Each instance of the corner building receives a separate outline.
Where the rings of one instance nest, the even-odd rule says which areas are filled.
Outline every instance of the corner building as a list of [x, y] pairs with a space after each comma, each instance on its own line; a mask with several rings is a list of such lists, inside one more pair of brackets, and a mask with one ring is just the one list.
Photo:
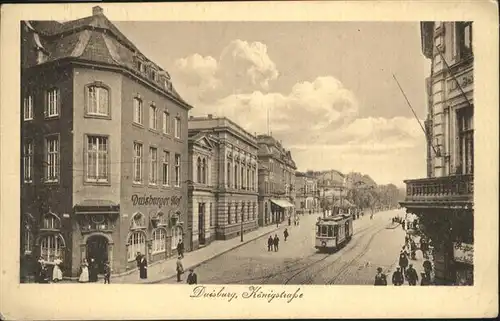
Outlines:
[[64, 23], [52, 21], [23, 21], [21, 26], [22, 92], [21, 135], [22, 139], [21, 186], [21, 278], [33, 273], [33, 264], [40, 255], [50, 265], [57, 256], [63, 260], [62, 269], [65, 277], [76, 277], [83, 258], [94, 258], [102, 271], [104, 262], [110, 261], [113, 274], [121, 274], [136, 268], [135, 256], [138, 251], [146, 255], [149, 262], [159, 261], [175, 254], [177, 242], [184, 237], [187, 218], [187, 114], [191, 107], [181, 99], [173, 87], [169, 74], [142, 54], [104, 15], [100, 7], [94, 7], [92, 16]]
[[257, 184], [257, 155], [258, 145], [255, 137], [227, 118], [209, 115], [205, 117], [190, 117], [188, 122], [189, 130], [189, 157], [191, 164], [189, 171], [190, 182], [189, 191], [190, 198], [188, 228], [194, 249], [207, 244], [214, 239], [225, 240], [233, 238], [258, 228], [257, 219], [258, 201]]
[[406, 180], [406, 198], [401, 204], [408, 212], [419, 216], [420, 228], [434, 243], [434, 260], [435, 283], [449, 285], [473, 285], [474, 213], [473, 195], [474, 171], [474, 98], [473, 79], [474, 75], [473, 34], [473, 22], [421, 22], [422, 51], [425, 57], [429, 59], [431, 64], [431, 75], [426, 79], [428, 99], [428, 115], [425, 123], [427, 131], [427, 178]]
[[279, 141], [269, 135], [258, 135], [257, 138], [259, 148], [258, 152], [259, 166], [258, 182], [259, 184], [259, 226], [265, 226], [278, 223], [284, 221], [286, 217], [291, 217], [294, 213], [295, 205], [294, 207], [296, 193], [295, 188], [295, 171], [297, 168], [291, 156], [291, 152], [285, 149]]

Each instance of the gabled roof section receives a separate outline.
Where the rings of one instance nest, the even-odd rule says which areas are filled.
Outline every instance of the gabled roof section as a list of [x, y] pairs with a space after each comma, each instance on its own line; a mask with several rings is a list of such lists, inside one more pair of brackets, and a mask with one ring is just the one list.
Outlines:
[[209, 134], [203, 132], [199, 132], [189, 137], [188, 139], [191, 144], [196, 144], [196, 145], [210, 149], [212, 149], [215, 147], [212, 141], [211, 140], [213, 139], [211, 135], [210, 137]]

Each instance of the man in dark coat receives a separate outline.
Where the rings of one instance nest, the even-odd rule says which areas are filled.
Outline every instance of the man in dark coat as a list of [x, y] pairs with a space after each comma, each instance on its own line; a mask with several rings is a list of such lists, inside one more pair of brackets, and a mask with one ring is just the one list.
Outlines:
[[284, 234], [284, 239], [285, 243], [287, 239], [289, 235], [289, 234], [286, 228], [285, 227]]
[[195, 272], [194, 274], [194, 270], [192, 269], [193, 268], [189, 269], [189, 274], [187, 278], [187, 283], [191, 285], [192, 284], [197, 284], [197, 276]]
[[421, 272], [421, 281], [420, 285], [422, 286], [426, 286], [431, 285], [431, 282], [430, 275], [426, 274], [425, 272]]
[[408, 265], [408, 260], [407, 256], [405, 252], [401, 251], [399, 259], [399, 265], [404, 276], [407, 267]]
[[413, 267], [413, 264], [410, 264], [406, 272], [407, 279], [410, 286], [415, 286], [417, 283], [418, 279], [418, 275], [416, 271]]
[[375, 277], [375, 280], [374, 285], [377, 286], [385, 286], [387, 285], [387, 281], [386, 276], [382, 271], [382, 268], [380, 267], [377, 268], [377, 273]]
[[279, 248], [279, 239], [276, 233], [273, 240], [274, 249], [276, 253], [277, 252]]
[[184, 257], [184, 242], [183, 244], [182, 239], [180, 239], [178, 243], [177, 248], [178, 255], [180, 255], [183, 259]]
[[273, 246], [274, 242], [272, 236], [270, 235], [268, 239], [268, 251], [272, 251], [273, 250]]
[[89, 263], [89, 268], [88, 266], [89, 272], [89, 282], [97, 282], [98, 280], [98, 267], [97, 263], [94, 258], [90, 258]]
[[106, 262], [104, 268], [104, 284], [110, 284], [110, 280], [111, 270], [109, 262]]
[[399, 267], [397, 267], [397, 270], [393, 273], [392, 280], [393, 285], [397, 286], [401, 286], [403, 284], [404, 280], [403, 275]]
[[143, 279], [147, 279], [147, 261], [146, 256], [143, 255], [140, 260], [139, 265], [140, 278]]

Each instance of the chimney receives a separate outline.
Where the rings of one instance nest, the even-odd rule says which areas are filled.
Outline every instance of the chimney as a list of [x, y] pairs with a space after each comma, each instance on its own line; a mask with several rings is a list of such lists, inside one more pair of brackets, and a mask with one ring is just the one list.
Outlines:
[[213, 115], [212, 114], [208, 114], [208, 119], [212, 119], [213, 117]]
[[102, 15], [103, 13], [103, 9], [99, 6], [94, 6], [92, 9], [92, 15], [94, 16], [98, 15]]

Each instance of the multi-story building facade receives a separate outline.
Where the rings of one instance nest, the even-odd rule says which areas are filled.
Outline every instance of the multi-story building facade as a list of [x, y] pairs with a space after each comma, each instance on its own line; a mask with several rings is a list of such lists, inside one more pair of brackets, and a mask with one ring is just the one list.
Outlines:
[[190, 197], [188, 227], [194, 249], [215, 239], [226, 240], [243, 234], [258, 228], [257, 219], [258, 202], [257, 179], [258, 168], [257, 157], [258, 144], [255, 137], [227, 118], [209, 115], [205, 117], [190, 117], [188, 122], [190, 142], [189, 146], [191, 166], [189, 170], [190, 180], [189, 193]]
[[295, 205], [296, 211], [306, 214], [318, 212], [319, 208], [319, 190], [317, 184], [317, 179], [312, 175], [308, 175], [307, 173], [297, 172], [295, 174]]
[[258, 135], [257, 138], [259, 148], [258, 151], [259, 169], [258, 173], [259, 195], [259, 225], [264, 226], [283, 221], [287, 215], [289, 216], [293, 215], [296, 192], [295, 187], [295, 171], [297, 167], [291, 156], [291, 152], [285, 149], [279, 141], [268, 135]]
[[428, 116], [426, 121], [428, 149], [427, 154], [427, 178], [406, 180], [406, 199], [401, 204], [410, 213], [416, 214], [419, 218], [421, 229], [434, 242], [434, 257], [435, 283], [440, 284], [473, 284], [473, 228], [474, 224], [473, 195], [474, 149], [474, 112], [473, 81], [474, 61], [472, 41], [472, 22], [422, 22], [421, 27], [422, 53], [431, 61], [431, 74], [427, 80], [428, 108]]
[[77, 276], [82, 259], [94, 258], [102, 270], [104, 262], [109, 261], [114, 274], [120, 274], [135, 269], [137, 251], [147, 256], [149, 262], [161, 260], [174, 254], [178, 241], [184, 237], [187, 217], [187, 175], [188, 139], [187, 116], [190, 106], [182, 100], [173, 87], [168, 73], [144, 56], [104, 15], [100, 7], [94, 7], [92, 16], [64, 23], [52, 21], [23, 21], [21, 31], [22, 140], [21, 235], [21, 274], [30, 273], [27, 267], [40, 256], [50, 265], [57, 256], [63, 260], [62, 269], [65, 277]]

